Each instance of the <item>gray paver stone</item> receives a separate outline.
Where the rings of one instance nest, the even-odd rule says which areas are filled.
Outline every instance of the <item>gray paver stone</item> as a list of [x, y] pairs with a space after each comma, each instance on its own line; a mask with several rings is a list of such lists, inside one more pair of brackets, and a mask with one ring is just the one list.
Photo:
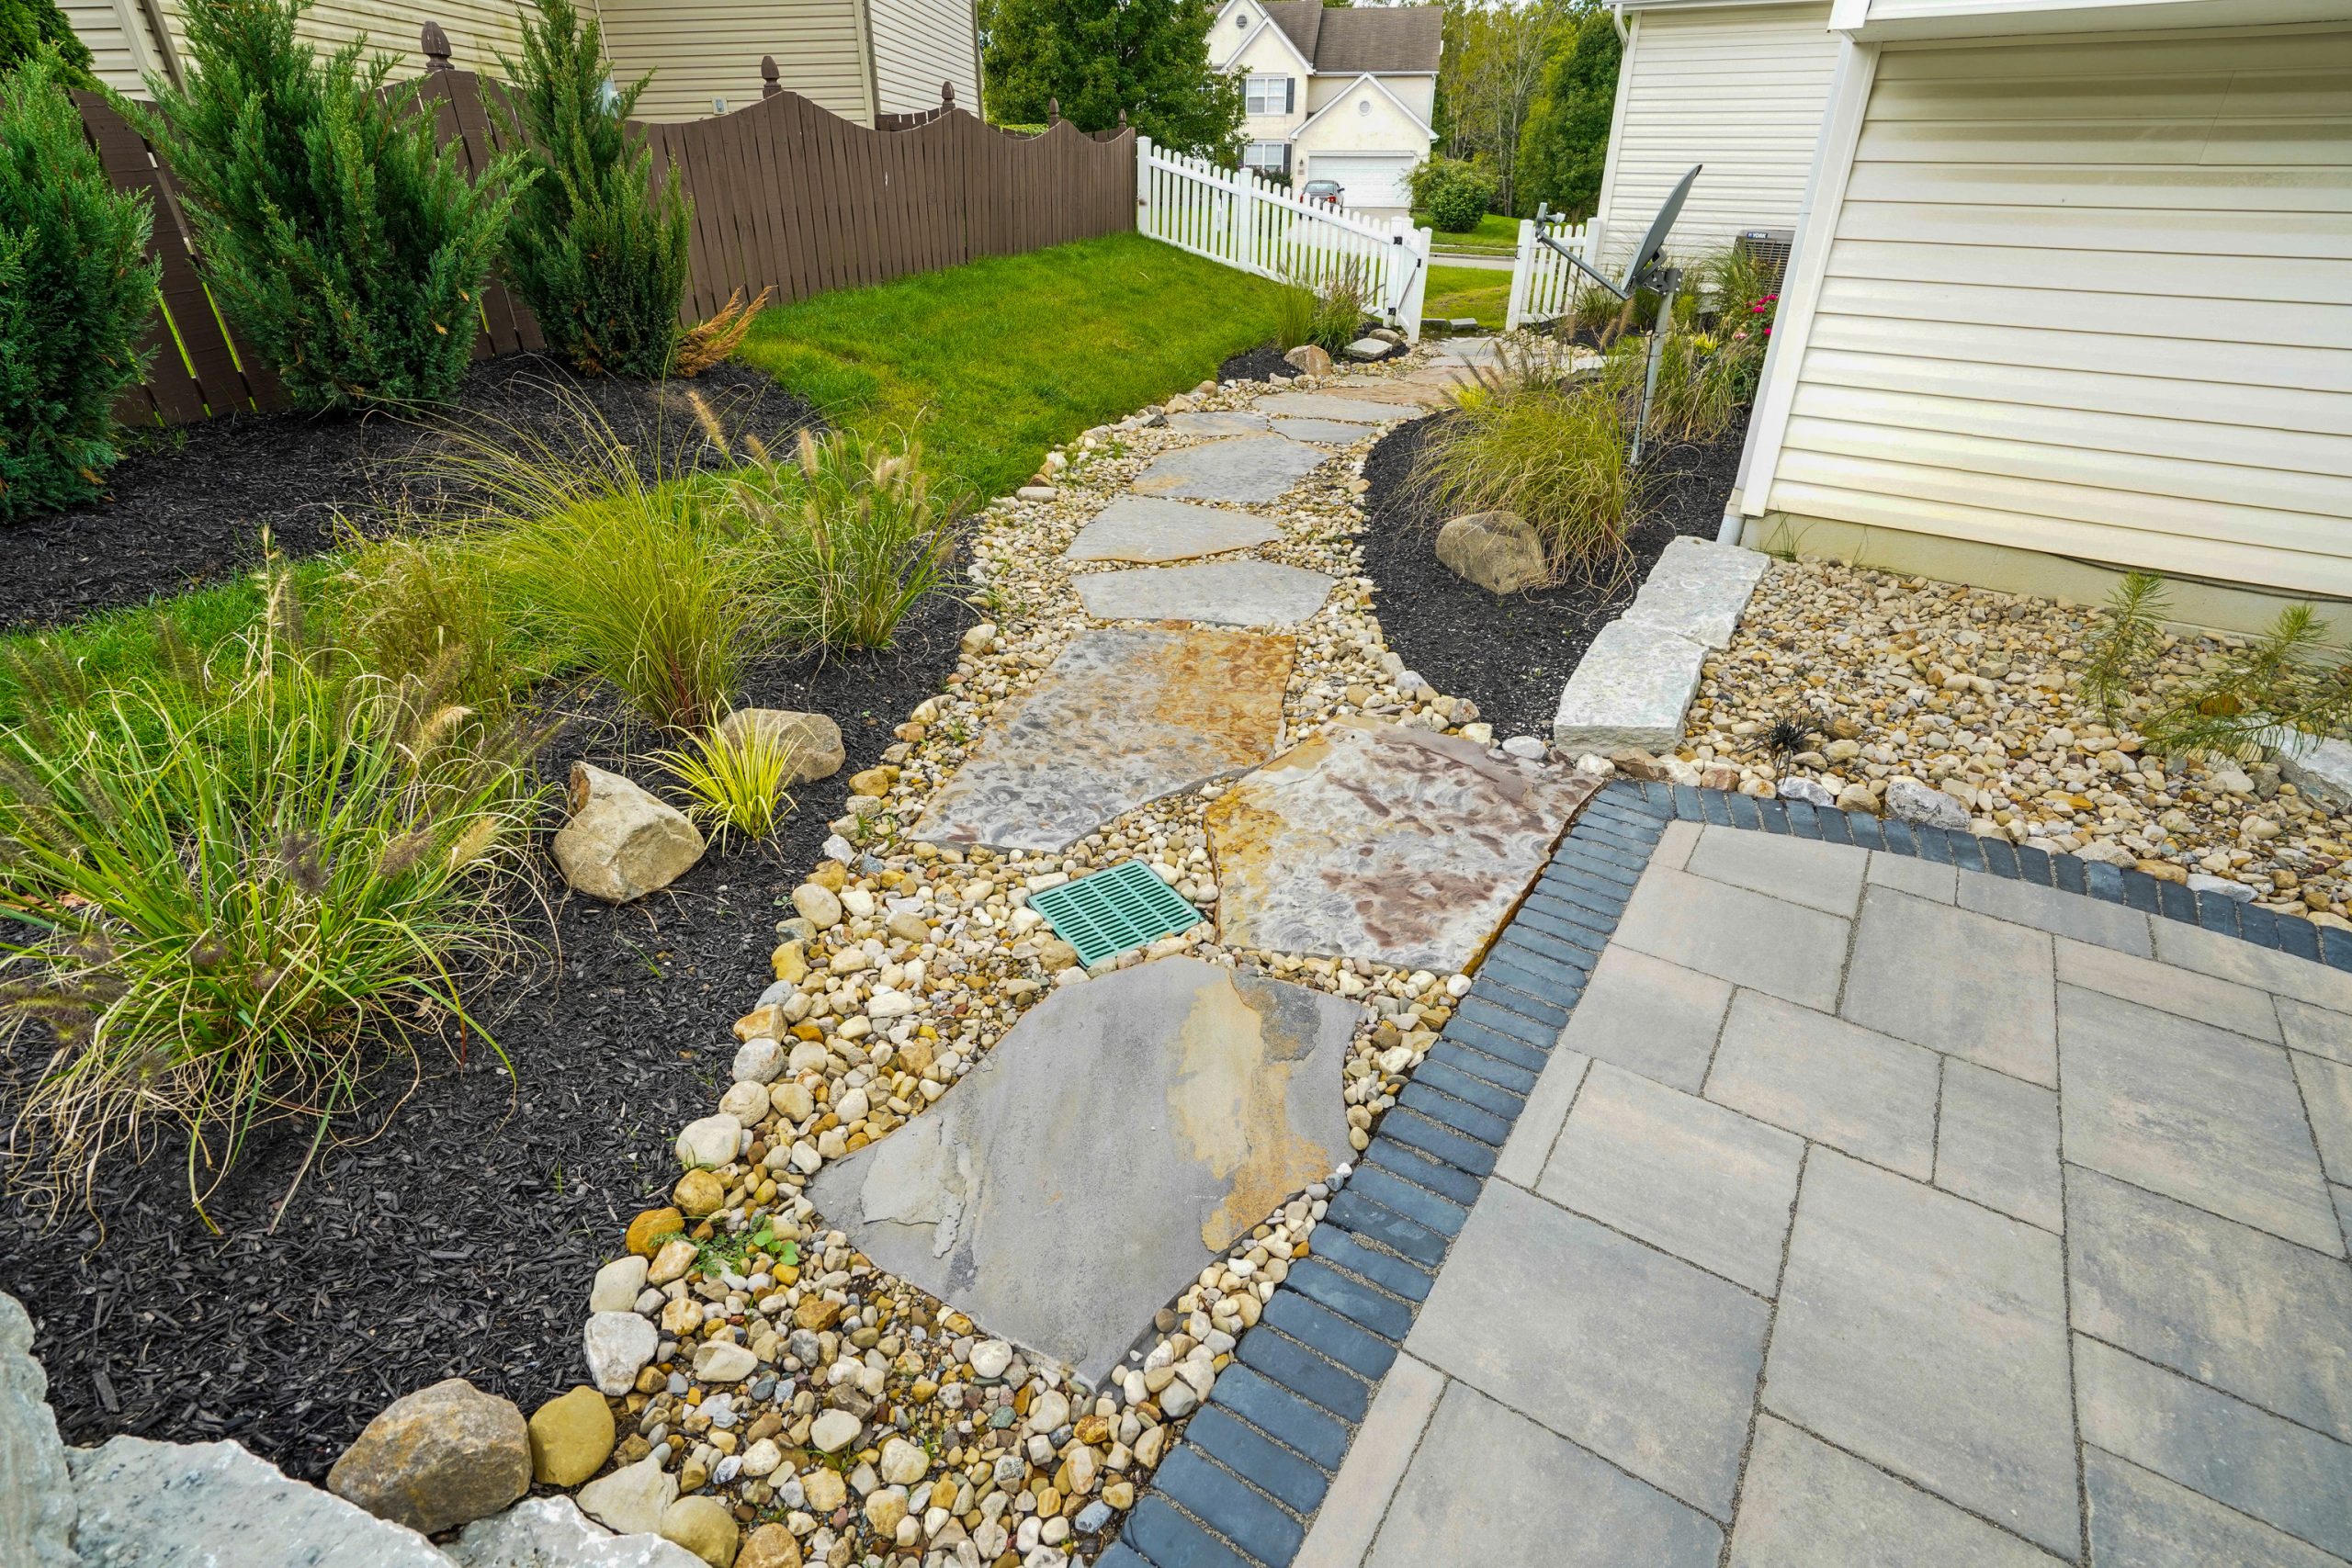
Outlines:
[[1945, 904], [1955, 903], [1958, 868], [1925, 860], [1917, 856], [1871, 851], [1866, 879], [1871, 885], [1885, 886], [1923, 898]]
[[1702, 644], [1657, 627], [1619, 620], [1605, 625], [1592, 640], [1562, 691], [1554, 723], [1552, 739], [1559, 747], [1603, 751], [1633, 746], [1653, 751], [1670, 749], [1679, 741], [1686, 712], [1696, 690], [1709, 649]]
[[1729, 1554], [1730, 1568], [2052, 1568], [2059, 1560], [1768, 1415], [1759, 1417]]
[[1740, 829], [1708, 827], [1684, 865], [1689, 872], [1848, 918], [1855, 913], [1863, 885], [1868, 852], [1851, 846], [1829, 844]]
[[1322, 573], [1262, 560], [1247, 559], [1090, 574], [1072, 580], [1089, 615], [1101, 619], [1175, 620], [1235, 626], [1290, 626], [1311, 618], [1322, 606], [1336, 581]]
[[[1827, 1010], [1836, 1004], [1849, 922], [1826, 913], [1681, 872], [1653, 867], [1643, 874], [1621, 919], [1615, 941], [1649, 955], [1804, 1005]], [[1579, 1045], [1593, 1055], [1607, 1054]]]
[[1706, 1097], [1747, 1114], [1925, 1181], [1932, 1175], [1939, 1060], [1934, 1053], [1822, 1013], [1753, 992], [1735, 996], [1706, 1088]]
[[1804, 1149], [1802, 1139], [1606, 1063], [1594, 1066], [1537, 1186], [1542, 1195], [1658, 1246], [1665, 1250], [1770, 1297], [1775, 1290]]
[[2049, 1090], [1955, 1058], [1945, 1058], [1937, 1144], [1935, 1183], [1949, 1190], [2055, 1233], [2063, 1226], [2057, 1095]]
[[2144, 957], [2154, 952], [2148, 916], [2127, 906], [2016, 879], [1974, 872], [1959, 872], [1957, 889], [1959, 907], [2086, 942]]
[[2257, 1040], [2275, 1043], [2282, 1039], [2272, 998], [2263, 990], [2201, 975], [2190, 970], [2074, 940], [2060, 939], [2055, 948], [2057, 981], [2119, 998]]
[[1585, 992], [1560, 1037], [1560, 1046], [1587, 1057], [1609, 1062], [1672, 1087], [1696, 1093], [1703, 1083], [1733, 987], [1724, 980], [1611, 942], [1596, 964]]
[[1074, 561], [1120, 561], [1146, 563], [1174, 561], [1251, 547], [1281, 540], [1281, 531], [1264, 519], [1247, 513], [1137, 495], [1124, 495], [1114, 501], [1080, 529], [1063, 558]]
[[2175, 1483], [2094, 1448], [2086, 1451], [2086, 1480], [2092, 1561], [2102, 1568], [2338, 1568], [2340, 1560]]
[[1842, 1015], [1868, 1027], [2043, 1085], [2056, 1088], [2052, 937], [1979, 914], [1874, 887], [1865, 895], [1851, 958]]
[[2058, 995], [2061, 1053], [2066, 1077], [2061, 1116], [2067, 1158], [2176, 1199], [2323, 1250], [2341, 1254], [2342, 1241], [2287, 1051], [2094, 991], [2061, 985]]
[[1233, 410], [1182, 412], [1166, 416], [1167, 428], [1181, 434], [1199, 436], [1216, 437], [1261, 432], [1268, 428], [1268, 416], [1256, 411]]
[[2352, 1067], [2317, 1056], [2294, 1052], [2292, 1063], [2314, 1133], [2324, 1168], [2332, 1180], [2352, 1183]]
[[2295, 1049], [2352, 1065], [2352, 1016], [2285, 997], [2275, 998], [2286, 1043]]
[[1672, 539], [1651, 569], [1623, 619], [1657, 627], [1719, 650], [1728, 646], [1754, 589], [1770, 563], [1769, 556], [1741, 547], [1686, 536]]
[[2076, 1337], [2075, 1371], [2084, 1440], [2340, 1555], [2352, 1557], [2352, 1448], [2097, 1341]]
[[2074, 1423], [2068, 1380], [2065, 1289], [2059, 1238], [1899, 1177], [1817, 1148], [1807, 1159], [1766, 1377], [1766, 1406], [1834, 1443], [1911, 1478], [1932, 1492], [2071, 1558], [2078, 1538]]
[[2067, 1244], [2075, 1328], [2340, 1439], [2352, 1440], [2352, 1272], [2343, 1261], [2071, 1164], [2067, 1175]]
[[1645, 1568], [1708, 1568], [1718, 1560], [1722, 1533], [1714, 1522], [1459, 1382], [1448, 1387], [1388, 1511], [1365, 1568], [1429, 1568], [1437, 1563], [1477, 1563], [1482, 1568], [1611, 1568], [1638, 1562]]
[[1329, 446], [1344, 446], [1365, 438], [1369, 433], [1363, 424], [1339, 420], [1290, 417], [1274, 420], [1272, 427], [1275, 433], [1294, 440]]
[[1258, 411], [1272, 418], [1306, 418], [1366, 424], [1381, 423], [1411, 416], [1417, 412], [1416, 404], [1387, 398], [1374, 398], [1338, 392], [1285, 391], [1260, 398], [1256, 406]]
[[1502, 1182], [1488, 1182], [1407, 1340], [1407, 1351], [1498, 1398], [1717, 1519], [1728, 1517], [1761, 1358], [1769, 1309], [1764, 1302], [1735, 1286]]
[[1349, 1040], [1363, 1009], [1329, 995], [1181, 957], [1150, 962], [1056, 992], [1029, 1011], [936, 1110], [820, 1172], [808, 1191], [820, 1211], [880, 1266], [953, 1303], [998, 1332], [1068, 1363], [1095, 1383], [1114, 1367], [1149, 1316], [1230, 1242], [1349, 1155], [1338, 1089]]

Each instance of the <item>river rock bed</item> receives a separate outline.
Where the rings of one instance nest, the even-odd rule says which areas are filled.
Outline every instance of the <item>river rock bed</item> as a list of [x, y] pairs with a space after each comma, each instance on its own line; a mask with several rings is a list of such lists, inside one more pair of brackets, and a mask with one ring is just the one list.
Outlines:
[[[2112, 728], [2073, 682], [2103, 618], [2098, 608], [1810, 560], [1774, 563], [1756, 591], [1730, 648], [1709, 662], [1679, 751], [1664, 767], [1758, 795], [1786, 795], [1882, 813], [1894, 806], [1950, 813], [1948, 824], [2245, 897], [2276, 911], [2343, 926], [2352, 915], [2352, 818], [2298, 791], [2273, 762], [2154, 756], [2131, 724], [2205, 665], [2244, 644], [2240, 638], [2167, 635], [2151, 688], [2131, 698]], [[1792, 717], [1814, 731], [1801, 748], [1774, 756], [1770, 733], [1776, 720]]]

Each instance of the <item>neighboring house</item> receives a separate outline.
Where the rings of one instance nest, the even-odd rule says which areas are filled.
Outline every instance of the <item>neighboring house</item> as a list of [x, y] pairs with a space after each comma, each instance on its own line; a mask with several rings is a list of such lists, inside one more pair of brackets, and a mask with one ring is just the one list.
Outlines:
[[[974, 0], [698, 0], [687, 6], [666, 0], [594, 0], [587, 8], [601, 20], [614, 74], [625, 82], [651, 70], [655, 76], [636, 112], [646, 120], [684, 120], [742, 107], [761, 96], [760, 59], [773, 55], [786, 87], [847, 118], [870, 126], [877, 114], [936, 108], [944, 82], [954, 82], [957, 103], [977, 112], [981, 100]], [[443, 27], [458, 68], [497, 76], [497, 55], [520, 53], [514, 0], [322, 0], [302, 15], [300, 30], [322, 48], [335, 48], [359, 34], [399, 61], [398, 74], [411, 74], [424, 68], [418, 38], [428, 19]], [[62, 0], [62, 7], [92, 51], [98, 78], [129, 95], [143, 96], [142, 74], [176, 75], [184, 56], [183, 0]]]
[[1288, 179], [1295, 189], [1312, 179], [1333, 179], [1344, 188], [1344, 206], [1377, 217], [1402, 215], [1409, 209], [1408, 174], [1427, 156], [1434, 136], [1431, 122], [1442, 40], [1442, 9], [1433, 6], [1327, 9], [1318, 0], [1227, 0], [1210, 32], [1210, 63], [1245, 78], [1244, 165]]
[[1743, 231], [1788, 231], [1799, 214], [1838, 53], [1838, 39], [1828, 31], [1830, 0], [1776, 0], [1727, 6], [1719, 0], [1623, 0], [1616, 8], [1625, 38], [1605, 168], [1591, 231], [1608, 265], [1621, 265], [1676, 184], [1694, 164], [1704, 166], [1674, 231], [1674, 249], [1686, 254], [1727, 246]]
[[2012, 590], [2096, 597], [2118, 568], [2154, 569], [2173, 577], [2181, 617], [2216, 626], [2260, 625], [2284, 597], [2314, 599], [2352, 637], [2352, 0], [1837, 0], [1838, 64], [1730, 524], [1747, 540]]

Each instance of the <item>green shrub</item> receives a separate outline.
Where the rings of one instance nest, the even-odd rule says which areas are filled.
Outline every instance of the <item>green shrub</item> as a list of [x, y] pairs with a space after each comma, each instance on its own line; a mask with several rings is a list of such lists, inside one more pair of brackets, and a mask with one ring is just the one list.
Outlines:
[[1627, 519], [1634, 484], [1623, 395], [1606, 378], [1571, 378], [1562, 360], [1541, 349], [1521, 349], [1506, 356], [1457, 395], [1458, 410], [1437, 424], [1415, 458], [1414, 484], [1443, 514], [1501, 509], [1519, 514], [1541, 535], [1553, 574], [1606, 582], [1627, 569]]
[[1464, 233], [1474, 231], [1489, 209], [1498, 185], [1493, 176], [1463, 161], [1432, 156], [1415, 170], [1410, 183], [1414, 206], [1428, 212], [1432, 227], [1442, 232]]
[[505, 882], [518, 872], [506, 854], [529, 823], [537, 794], [526, 761], [539, 737], [476, 722], [430, 682], [370, 674], [346, 650], [306, 637], [282, 574], [273, 585], [270, 614], [235, 655], [204, 667], [182, 651], [173, 671], [82, 704], [47, 703], [45, 721], [0, 731], [0, 910], [33, 934], [0, 950], [0, 1020], [11, 1032], [42, 1025], [53, 1052], [21, 1111], [19, 1128], [53, 1198], [85, 1194], [112, 1158], [165, 1123], [187, 1134], [188, 1187], [199, 1210], [258, 1123], [287, 1116], [314, 1121], [319, 1139], [360, 1102], [375, 1068], [413, 1052], [415, 1034], [455, 1023], [460, 1036], [480, 1032], [459, 993], [456, 965], [499, 957], [513, 942], [500, 912]]
[[[1735, 340], [1720, 334], [1677, 328], [1667, 332], [1658, 345], [1657, 375], [1649, 420], [1654, 440], [1711, 440], [1728, 432], [1754, 393], [1763, 355], [1761, 339]], [[1647, 337], [1622, 341], [1611, 354], [1610, 376], [1623, 389], [1629, 404], [1639, 397], [1646, 369]]]
[[922, 473], [921, 449], [910, 443], [899, 452], [838, 431], [820, 438], [805, 429], [798, 434], [794, 466], [748, 471], [731, 485], [729, 506], [758, 561], [762, 620], [789, 646], [841, 651], [888, 648], [899, 622], [921, 601], [941, 588], [951, 568], [962, 526], [955, 509], [933, 501]]
[[51, 56], [51, 78], [61, 87], [94, 92], [102, 90], [91, 72], [92, 55], [53, 0], [0, 0], [0, 74], [35, 59], [46, 48]]
[[503, 154], [477, 186], [439, 146], [433, 114], [413, 83], [383, 90], [393, 62], [383, 55], [363, 62], [364, 38], [321, 60], [296, 34], [296, 20], [313, 0], [207, 0], [186, 13], [191, 73], [185, 90], [151, 77], [155, 107], [132, 116], [174, 169], [196, 242], [198, 261], [217, 304], [304, 409], [391, 407], [448, 400], [466, 368], [480, 320], [477, 291], [501, 247], [515, 186], [525, 178], [517, 153]]
[[114, 189], [85, 138], [78, 112], [60, 86], [58, 55], [45, 47], [15, 70], [0, 71], [0, 523], [96, 497], [118, 455], [112, 441], [114, 401], [144, 368], [134, 344], [155, 305], [158, 265], [145, 257], [151, 213], [144, 198]]
[[521, 60], [499, 59], [513, 90], [502, 113], [510, 143], [525, 149], [525, 164], [537, 175], [519, 198], [503, 253], [506, 276], [531, 308], [553, 349], [582, 372], [655, 378], [672, 372], [680, 333], [679, 310], [687, 278], [691, 207], [673, 167], [656, 191], [650, 178], [650, 148], [626, 123], [651, 73], [616, 93], [609, 92], [598, 23], [583, 20], [569, 0], [538, 0], [537, 19], [523, 18]]

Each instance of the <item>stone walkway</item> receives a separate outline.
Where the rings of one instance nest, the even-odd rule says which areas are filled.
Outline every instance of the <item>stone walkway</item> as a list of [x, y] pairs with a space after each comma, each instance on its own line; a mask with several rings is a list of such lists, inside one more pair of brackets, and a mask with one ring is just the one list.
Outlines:
[[1586, 807], [1315, 1237], [1109, 1554], [1104, 1566], [1497, 1564], [2326, 1564], [2352, 1558], [2352, 974], [2123, 905], [1950, 864], [1960, 838], [1769, 804], [1735, 829], [1719, 795], [1616, 784]]

